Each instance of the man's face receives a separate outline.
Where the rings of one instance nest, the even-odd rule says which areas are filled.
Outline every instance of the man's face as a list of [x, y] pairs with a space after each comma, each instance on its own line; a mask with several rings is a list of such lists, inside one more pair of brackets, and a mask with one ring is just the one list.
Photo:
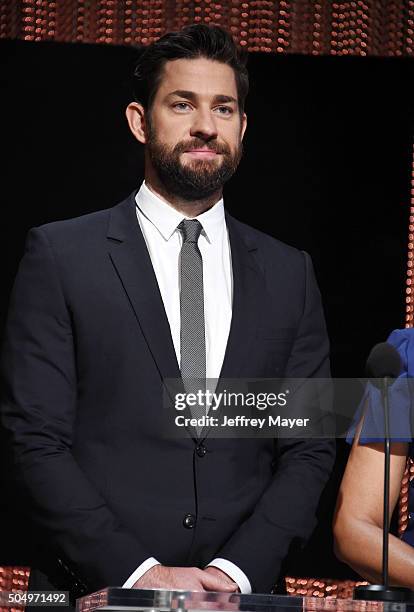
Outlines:
[[187, 200], [199, 200], [210, 196], [219, 191], [236, 170], [242, 155], [242, 140], [246, 125], [246, 116], [240, 116], [237, 100], [237, 88], [233, 69], [226, 64], [204, 58], [169, 60], [165, 65], [160, 84], [153, 101], [150, 116], [146, 115], [146, 144], [149, 160], [158, 177], [168, 192]]

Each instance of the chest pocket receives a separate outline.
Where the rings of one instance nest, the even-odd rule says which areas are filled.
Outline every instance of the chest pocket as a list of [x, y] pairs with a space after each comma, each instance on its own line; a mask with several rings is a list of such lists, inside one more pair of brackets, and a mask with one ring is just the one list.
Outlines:
[[295, 330], [291, 328], [258, 327], [256, 334], [256, 350], [263, 355], [265, 369], [264, 376], [277, 378], [283, 376], [286, 364], [289, 358], [294, 339]]
[[262, 327], [258, 327], [256, 335], [258, 340], [262, 340], [278, 342], [282, 344], [292, 344], [294, 338], [295, 332], [295, 328], [282, 328]]

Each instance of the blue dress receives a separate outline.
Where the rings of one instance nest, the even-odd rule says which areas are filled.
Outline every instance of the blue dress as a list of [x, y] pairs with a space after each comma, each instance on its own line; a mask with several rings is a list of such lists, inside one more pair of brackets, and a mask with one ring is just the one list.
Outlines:
[[[386, 341], [396, 348], [401, 358], [402, 364], [401, 373], [389, 388], [388, 394], [389, 402], [389, 412], [390, 434], [392, 441], [407, 442], [411, 443], [413, 439], [412, 432], [412, 419], [414, 400], [414, 329], [393, 330]], [[359, 443], [380, 442], [384, 440], [384, 418], [383, 407], [380, 389], [368, 382], [361, 402], [353, 420], [353, 424], [348, 432], [347, 439], [351, 444], [354, 437], [356, 427], [360, 420], [364, 409], [365, 415]]]
[[[414, 363], [414, 329], [399, 329], [393, 331], [386, 341], [396, 348], [401, 358], [402, 364], [402, 372], [389, 389], [389, 411], [390, 437], [393, 442], [409, 442], [409, 456], [414, 459], [414, 445], [412, 431], [412, 407], [414, 399], [414, 379]], [[368, 383], [362, 400], [354, 419], [354, 423], [348, 433], [347, 441], [351, 443], [354, 437], [356, 425], [359, 421], [365, 405], [365, 416], [359, 443], [380, 442], [384, 440], [384, 425], [383, 410], [380, 390]], [[407, 527], [402, 537], [404, 541], [414, 546], [414, 478], [409, 484], [408, 507], [408, 522]]]

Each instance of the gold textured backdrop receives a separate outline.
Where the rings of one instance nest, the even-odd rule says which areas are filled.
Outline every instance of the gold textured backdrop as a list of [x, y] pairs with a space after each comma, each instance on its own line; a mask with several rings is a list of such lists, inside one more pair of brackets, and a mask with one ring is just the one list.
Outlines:
[[[190, 23], [212, 23], [220, 25], [230, 31], [239, 45], [250, 52], [297, 53], [319, 55], [386, 56], [412, 56], [414, 52], [414, 0], [363, 0], [340, 2], [329, 0], [250, 0], [245, 2], [237, 0], [133, 0], [0, 0], [0, 38], [19, 39], [31, 41], [51, 41], [130, 45], [148, 45], [168, 31], [178, 29]], [[406, 327], [412, 327], [414, 322], [414, 157], [411, 172], [411, 193], [406, 296]], [[341, 597], [340, 588], [330, 581], [298, 580], [290, 578], [287, 585], [288, 592], [320, 596]], [[0, 590], [20, 590], [27, 584], [28, 568], [0, 568]], [[400, 510], [400, 529], [406, 525], [404, 501], [404, 482]], [[346, 583], [342, 587], [348, 597], [352, 586]]]
[[79, 42], [117, 44], [149, 44], [167, 31], [180, 28], [192, 22], [215, 23], [229, 29], [239, 44], [249, 51], [288, 52], [309, 54], [406, 56], [413, 54], [414, 0], [363, 0], [340, 2], [329, 0], [251, 0], [247, 1], [231, 0], [214, 1], [210, 0], [56, 0], [3, 0], [0, 5], [0, 38], [20, 38], [32, 41], [51, 40], [65, 42]]

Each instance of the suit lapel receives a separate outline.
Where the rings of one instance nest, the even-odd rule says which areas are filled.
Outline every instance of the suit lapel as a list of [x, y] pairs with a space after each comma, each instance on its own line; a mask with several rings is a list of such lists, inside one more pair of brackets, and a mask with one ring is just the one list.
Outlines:
[[110, 257], [131, 304], [142, 332], [162, 378], [180, 378], [180, 373], [174, 348], [169, 325], [153, 267], [137, 218], [134, 192], [129, 198], [116, 207], [112, 209], [107, 234]]
[[247, 375], [248, 356], [251, 343], [255, 341], [257, 324], [260, 310], [260, 303], [263, 298], [264, 288], [263, 276], [255, 260], [255, 255], [258, 247], [256, 243], [242, 233], [241, 228], [244, 227], [226, 212], [226, 221], [230, 240], [233, 280], [233, 295], [232, 318], [225, 355], [219, 379], [234, 378]]
[[[155, 274], [146, 244], [138, 223], [136, 212], [135, 191], [125, 200], [111, 210], [107, 235], [109, 250], [109, 255], [130, 302], [141, 330], [159, 373], [164, 386], [164, 391], [169, 395], [172, 405], [171, 410], [174, 411], [174, 394], [182, 393], [184, 389], [173, 343], [169, 324]], [[190, 427], [186, 427], [189, 434], [194, 440], [197, 436], [196, 430]], [[191, 414], [187, 406], [182, 415], [189, 418]]]
[[[233, 281], [233, 294], [232, 317], [228, 340], [220, 376], [216, 389], [216, 393], [222, 392], [227, 387], [225, 379], [249, 378], [249, 356], [251, 347], [256, 339], [257, 324], [260, 319], [260, 306], [265, 290], [263, 275], [256, 262], [255, 257], [258, 248], [256, 243], [242, 231], [243, 226], [226, 212], [226, 222], [229, 235], [231, 254]], [[200, 437], [204, 440], [212, 428], [208, 426], [202, 430]]]

